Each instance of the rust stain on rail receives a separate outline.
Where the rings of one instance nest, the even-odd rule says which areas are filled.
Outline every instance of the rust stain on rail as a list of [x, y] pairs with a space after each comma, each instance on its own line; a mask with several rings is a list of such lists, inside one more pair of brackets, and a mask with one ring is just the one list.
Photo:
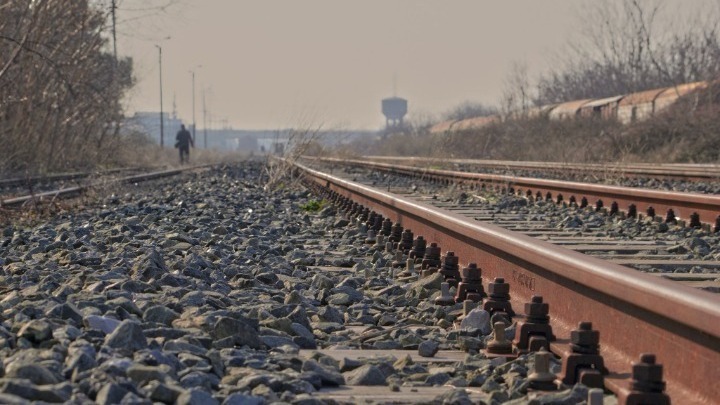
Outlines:
[[[581, 321], [591, 321], [601, 334], [601, 352], [609, 369], [617, 373], [627, 373], [640, 354], [652, 351], [665, 366], [668, 394], [683, 403], [709, 403], [720, 397], [720, 385], [714, 383], [719, 378], [720, 350], [720, 299], [715, 295], [654, 277], [488, 224], [479, 223], [457, 215], [300, 166], [309, 179], [323, 189], [336, 192], [370, 208], [440, 245], [444, 251], [453, 250], [463, 263], [476, 262], [481, 267], [484, 281], [501, 276], [511, 281], [511, 303], [518, 309], [535, 294], [541, 294], [550, 305], [550, 315], [556, 335], [564, 338]], [[618, 392], [624, 384], [609, 378], [607, 387]]]

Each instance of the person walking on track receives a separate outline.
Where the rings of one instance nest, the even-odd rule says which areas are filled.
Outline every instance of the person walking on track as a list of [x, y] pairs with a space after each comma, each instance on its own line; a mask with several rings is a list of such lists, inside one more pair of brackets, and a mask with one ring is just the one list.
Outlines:
[[194, 149], [194, 143], [190, 132], [186, 129], [184, 125], [181, 125], [181, 129], [177, 132], [175, 147], [179, 149], [180, 163], [183, 164], [189, 162], [189, 152], [191, 145]]

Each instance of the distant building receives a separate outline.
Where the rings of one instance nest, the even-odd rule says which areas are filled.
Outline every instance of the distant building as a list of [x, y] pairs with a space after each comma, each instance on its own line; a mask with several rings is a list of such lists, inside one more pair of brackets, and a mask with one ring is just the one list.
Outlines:
[[[196, 132], [195, 148], [205, 148], [205, 138], [207, 137], [207, 149], [260, 153], [272, 153], [281, 154], [294, 147], [292, 139], [296, 138], [307, 141], [311, 135], [315, 141], [325, 146], [335, 146], [370, 137], [377, 134], [372, 131], [362, 131], [340, 130], [336, 131], [324, 130], [314, 134], [308, 134], [308, 137], [298, 136], [293, 136], [293, 130], [289, 129], [267, 130], [256, 130], [227, 128], [198, 128]], [[156, 112], [136, 112], [133, 116], [126, 118], [122, 129], [126, 133], [136, 132], [144, 134], [155, 143], [159, 144], [160, 132], [160, 114]], [[164, 113], [164, 147], [173, 149], [175, 142], [175, 137], [183, 122], [172, 114]], [[192, 132], [192, 126], [187, 124], [187, 129]]]

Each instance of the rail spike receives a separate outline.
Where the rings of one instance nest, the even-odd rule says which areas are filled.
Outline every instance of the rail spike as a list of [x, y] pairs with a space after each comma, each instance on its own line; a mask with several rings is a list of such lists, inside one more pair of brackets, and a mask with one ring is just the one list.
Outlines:
[[513, 343], [521, 353], [538, 351], [543, 348], [549, 351], [549, 342], [554, 341], [555, 337], [552, 331], [552, 327], [549, 322], [549, 304], [544, 302], [542, 296], [537, 295], [532, 297], [531, 302], [525, 303], [524, 307], [525, 313], [525, 320], [517, 321], [516, 334]]
[[621, 392], [618, 399], [618, 403], [629, 405], [641, 405], [645, 404], [664, 405], [670, 405], [671, 401], [668, 395], [664, 393], [666, 385], [662, 378], [663, 370], [663, 366], [656, 363], [656, 359], [654, 354], [641, 354], [640, 361], [632, 364], [632, 379], [630, 392]]
[[599, 353], [599, 331], [593, 330], [591, 322], [580, 322], [576, 330], [571, 331], [571, 353], [563, 359], [562, 368], [560, 379], [566, 385], [571, 386], [577, 383], [581, 383], [589, 387], [602, 388], [604, 384], [604, 377], [608, 372], [604, 365], [603, 357]]

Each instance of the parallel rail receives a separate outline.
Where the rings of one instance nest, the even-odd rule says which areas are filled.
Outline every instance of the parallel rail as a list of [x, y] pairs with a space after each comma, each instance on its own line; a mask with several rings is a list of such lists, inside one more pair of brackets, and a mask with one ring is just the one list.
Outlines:
[[[64, 188], [60, 189], [0, 200], [0, 207], [6, 208], [13, 207], [18, 207], [33, 201], [40, 202], [51, 200], [75, 197], [100, 184], [91, 184]], [[111, 184], [124, 184], [147, 181], [160, 178], [173, 176], [183, 172], [209, 166], [207, 165], [165, 170], [124, 177], [110, 181]]]
[[0, 179], [0, 188], [3, 188], [20, 186], [42, 182], [48, 182], [72, 180], [86, 178], [94, 174], [101, 174], [105, 175], [110, 174], [120, 173], [133, 170], [138, 170], [138, 168], [119, 168], [117, 169], [113, 169], [102, 171], [97, 173], [87, 172], [58, 173], [41, 176], [21, 177], [4, 179]]
[[363, 158], [371, 161], [402, 162], [415, 166], [429, 166], [439, 164], [448, 164], [502, 170], [526, 170], [550, 172], [568, 172], [637, 178], [644, 177], [697, 181], [720, 180], [720, 165], [708, 164], [651, 164], [647, 163], [617, 164], [612, 163], [600, 164], [588, 164], [557, 162], [523, 161], [484, 160], [470, 159], [444, 159], [417, 157], [385, 156], [367, 156]]
[[432, 169], [353, 160], [343, 160], [331, 158], [324, 158], [319, 161], [333, 164], [334, 163], [411, 176], [420, 176], [424, 178], [447, 182], [473, 183], [483, 187], [491, 186], [523, 194], [541, 195], [545, 198], [549, 197], [557, 200], [559, 195], [566, 202], [573, 198], [579, 204], [584, 196], [591, 205], [601, 201], [604, 207], [609, 208], [613, 202], [618, 204], [619, 211], [627, 212], [631, 204], [635, 205], [638, 213], [647, 212], [648, 208], [653, 208], [658, 216], [663, 216], [671, 208], [677, 218], [689, 220], [693, 213], [697, 213], [701, 222], [713, 225], [717, 224], [720, 214], [720, 196], [707, 194], [687, 193], [653, 190], [638, 188], [531, 178]]
[[[622, 397], [629, 392], [628, 372], [641, 353], [653, 352], [664, 366], [667, 393], [678, 403], [711, 403], [720, 397], [720, 385], [715, 383], [720, 375], [720, 298], [716, 295], [650, 276], [625, 267], [594, 258], [526, 236], [371, 188], [298, 165], [298, 169], [314, 187], [324, 193], [336, 193], [353, 200], [421, 235], [428, 241], [437, 242], [445, 251], [454, 251], [464, 263], [475, 262], [481, 267], [484, 280], [503, 277], [511, 284], [511, 304], [518, 309], [534, 295], [542, 295], [549, 304], [553, 330], [559, 338], [568, 337], [570, 332], [580, 321], [592, 321], [594, 329], [601, 331], [601, 352], [612, 375], [606, 378], [606, 387]], [[556, 354], [566, 353], [568, 340], [561, 340], [550, 345]]]

